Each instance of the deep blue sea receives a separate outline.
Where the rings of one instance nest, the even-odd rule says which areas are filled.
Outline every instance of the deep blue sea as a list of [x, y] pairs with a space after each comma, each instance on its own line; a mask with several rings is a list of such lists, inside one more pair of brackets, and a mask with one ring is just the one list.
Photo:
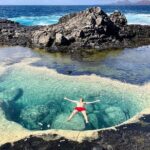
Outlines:
[[[26, 26], [33, 25], [47, 25], [57, 23], [59, 18], [64, 15], [69, 13], [74, 12], [80, 11], [93, 6], [0, 6], [0, 18], [6, 18], [11, 20], [16, 21], [24, 25], [28, 25]], [[124, 13], [128, 20], [128, 23], [131, 24], [146, 24], [150, 25], [150, 6], [115, 6], [107, 5], [104, 5], [100, 6], [103, 10], [109, 14], [113, 12], [115, 10], [119, 10]]]

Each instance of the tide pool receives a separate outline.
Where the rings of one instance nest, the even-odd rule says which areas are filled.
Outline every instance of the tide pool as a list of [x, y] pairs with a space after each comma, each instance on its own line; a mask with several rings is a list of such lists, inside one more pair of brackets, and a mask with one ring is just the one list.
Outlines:
[[[0, 98], [3, 103], [2, 108], [4, 110], [6, 118], [11, 121], [14, 121], [20, 124], [24, 127], [31, 130], [59, 129], [76, 130], [88, 130], [104, 128], [116, 125], [122, 123], [146, 108], [150, 106], [149, 92], [142, 87], [144, 86], [134, 85], [109, 78], [105, 78], [97, 75], [85, 75], [87, 74], [74, 76], [61, 74], [57, 72], [57, 69], [51, 68], [43, 64], [43, 59], [47, 61], [51, 65], [54, 59], [61, 62], [65, 62], [64, 66], [71, 62], [70, 56], [64, 56], [60, 54], [51, 54], [41, 53], [35, 50], [32, 50], [28, 48], [16, 47], [0, 48], [1, 58], [0, 56], [1, 66], [4, 69], [0, 75]], [[94, 104], [87, 105], [87, 111], [90, 122], [88, 126], [85, 123], [83, 117], [79, 112], [70, 122], [67, 122], [67, 118], [75, 107], [75, 105], [63, 99], [66, 96], [71, 99], [78, 100], [81, 96], [87, 101], [92, 101], [98, 99], [102, 102]], [[76, 60], [74, 64], [76, 66], [79, 62]], [[41, 62], [42, 66], [34, 64]], [[108, 52], [111, 57], [113, 52]], [[118, 58], [118, 55], [112, 55], [117, 58]], [[106, 64], [107, 59], [104, 58]]]
[[[10, 120], [15, 121], [19, 123], [25, 127], [32, 130], [49, 129], [49, 128], [56, 129], [84, 130], [89, 129], [97, 129], [112, 126], [123, 122], [142, 110], [143, 105], [135, 102], [141, 99], [136, 94], [132, 93], [125, 88], [121, 89], [117, 86], [110, 83], [104, 83], [100, 81], [94, 79], [94, 76], [86, 77], [85, 79], [80, 77], [72, 77], [56, 74], [58, 73], [49, 70], [45, 70], [24, 65], [16, 65], [11, 69], [9, 70], [8, 74], [5, 74], [5, 77], [1, 83], [1, 98], [7, 102], [6, 108], [6, 117]], [[92, 101], [98, 99], [102, 102], [86, 106], [90, 122], [90, 127], [87, 128], [84, 122], [83, 118], [81, 114], [76, 115], [70, 122], [67, 122], [67, 118], [72, 111], [74, 109], [75, 105], [63, 99], [66, 96], [77, 101], [81, 96], [87, 101]]]

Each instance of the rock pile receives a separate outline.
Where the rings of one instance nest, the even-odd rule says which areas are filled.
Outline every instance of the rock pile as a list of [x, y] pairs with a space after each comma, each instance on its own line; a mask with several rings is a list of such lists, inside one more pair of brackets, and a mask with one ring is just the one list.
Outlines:
[[127, 25], [127, 20], [125, 16], [118, 11], [116, 11], [109, 16], [99, 7], [93, 7], [81, 12], [70, 14], [63, 17], [59, 20], [58, 24], [47, 26], [38, 26], [30, 27], [22, 26], [19, 24], [11, 21], [5, 20], [0, 20], [0, 44], [7, 45], [18, 45], [45, 49], [49, 51], [77, 52], [86, 51], [84, 52], [93, 51], [93, 49], [100, 50], [115, 48], [134, 47], [142, 45], [150, 44], [150, 26], [132, 25]]
[[31, 28], [29, 28], [22, 26], [18, 23], [11, 21], [3, 19], [1, 20], [0, 21], [0, 44], [3, 45], [8, 45], [12, 46], [16, 45], [27, 46], [31, 45], [30, 40], [30, 32], [29, 34], [30, 29]]

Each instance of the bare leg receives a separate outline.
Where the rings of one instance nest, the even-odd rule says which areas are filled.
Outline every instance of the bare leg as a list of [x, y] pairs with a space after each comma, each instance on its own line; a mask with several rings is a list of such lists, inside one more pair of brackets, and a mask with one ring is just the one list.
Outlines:
[[74, 115], [78, 112], [77, 110], [73, 110], [73, 111], [67, 120], [68, 121], [70, 121]]
[[87, 124], [88, 122], [89, 124], [88, 118], [86, 112], [87, 111], [82, 111], [82, 113]]

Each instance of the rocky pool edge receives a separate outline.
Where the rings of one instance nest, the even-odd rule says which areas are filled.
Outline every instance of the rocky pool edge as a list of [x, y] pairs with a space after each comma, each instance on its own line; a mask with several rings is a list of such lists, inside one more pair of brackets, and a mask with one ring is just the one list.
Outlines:
[[102, 148], [107, 150], [112, 149], [118, 149], [125, 150], [128, 148], [132, 148], [130, 149], [134, 150], [137, 146], [139, 150], [143, 148], [146, 150], [150, 147], [149, 139], [150, 139], [150, 109], [146, 109], [140, 113], [127, 121], [119, 125], [112, 127], [104, 129], [95, 130], [83, 131], [56, 130], [36, 131], [31, 131], [24, 129], [24, 133], [19, 136], [14, 140], [9, 135], [7, 141], [1, 143], [0, 150], [6, 150], [26, 148], [27, 149], [38, 149], [42, 148], [57, 149], [94, 149], [94, 148], [98, 149]]

